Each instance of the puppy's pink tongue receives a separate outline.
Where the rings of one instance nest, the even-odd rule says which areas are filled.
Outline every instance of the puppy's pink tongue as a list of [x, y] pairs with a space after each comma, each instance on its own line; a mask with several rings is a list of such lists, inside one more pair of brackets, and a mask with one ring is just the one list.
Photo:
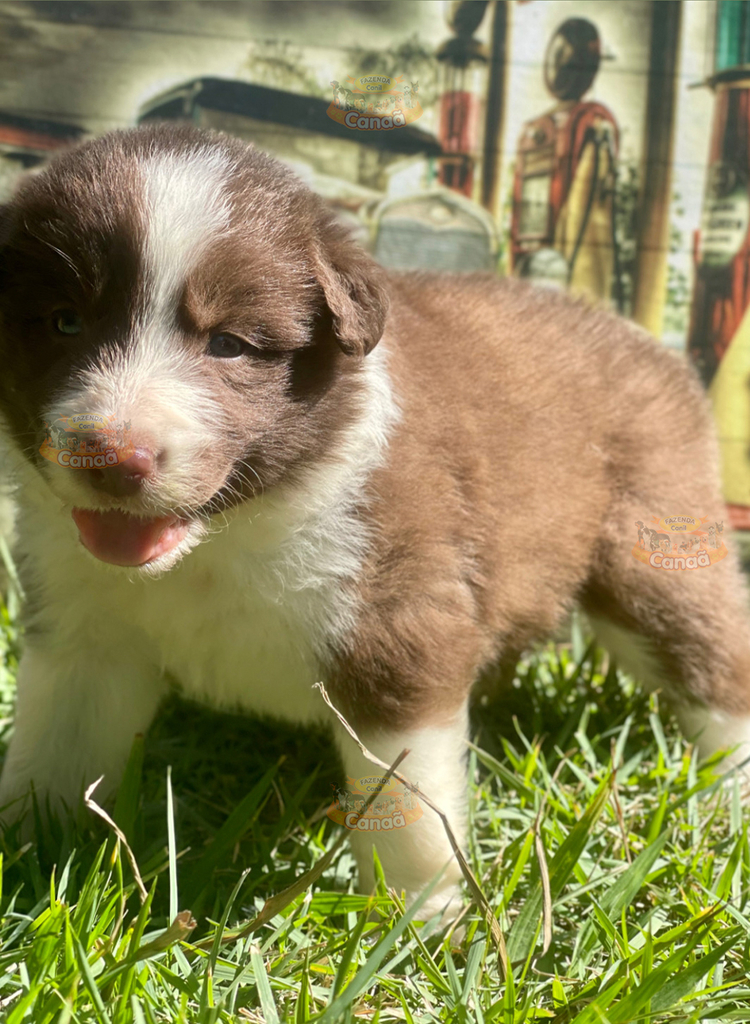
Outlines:
[[74, 508], [71, 513], [83, 544], [93, 555], [102, 561], [121, 566], [137, 566], [145, 564], [174, 549], [187, 534], [188, 524], [174, 515], [149, 519], [137, 517], [118, 511], [107, 511], [103, 512]]

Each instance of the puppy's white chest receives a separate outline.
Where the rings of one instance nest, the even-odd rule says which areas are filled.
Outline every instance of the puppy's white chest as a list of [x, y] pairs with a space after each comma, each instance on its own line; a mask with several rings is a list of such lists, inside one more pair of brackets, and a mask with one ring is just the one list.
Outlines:
[[321, 697], [311, 687], [325, 674], [325, 653], [346, 634], [354, 622], [355, 610], [350, 583], [354, 560], [350, 533], [315, 532], [297, 536], [280, 548], [247, 550], [241, 542], [242, 527], [230, 536], [219, 536], [194, 551], [176, 571], [143, 587], [144, 602], [138, 613], [141, 626], [154, 642], [164, 668], [177, 678], [186, 695], [211, 704], [304, 721], [323, 713]]
[[239, 589], [207, 580], [205, 586], [191, 587], [182, 593], [176, 588], [171, 602], [168, 628], [150, 627], [166, 669], [177, 679], [185, 695], [209, 704], [305, 721], [315, 714], [316, 694], [311, 688], [320, 677], [320, 663], [314, 652], [308, 624], [292, 608], [270, 601], [250, 586]]

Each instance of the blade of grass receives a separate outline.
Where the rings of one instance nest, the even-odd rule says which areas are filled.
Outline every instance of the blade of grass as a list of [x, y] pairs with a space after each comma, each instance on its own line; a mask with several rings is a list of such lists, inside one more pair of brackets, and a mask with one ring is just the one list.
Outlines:
[[263, 958], [258, 947], [253, 945], [250, 952], [256, 986], [266, 1024], [279, 1024], [279, 1016]]
[[651, 999], [651, 1013], [659, 1013], [676, 1008], [679, 1002], [691, 994], [696, 986], [705, 976], [737, 942], [738, 931], [714, 950], [693, 963], [686, 969], [664, 983], [663, 987]]
[[179, 903], [178, 894], [177, 861], [173, 797], [171, 777], [171, 764], [167, 769], [166, 783], [167, 807], [168, 853], [169, 870], [168, 874], [169, 880], [169, 920], [174, 921], [177, 916]]
[[[615, 774], [610, 773], [602, 782], [581, 818], [571, 830], [549, 863], [549, 888], [551, 899], [555, 900], [570, 876], [584, 849], [595, 825], [608, 802]], [[508, 955], [511, 962], [526, 961], [534, 947], [539, 930], [543, 911], [544, 892], [541, 880], [527, 899], [512, 927], [507, 942]]]

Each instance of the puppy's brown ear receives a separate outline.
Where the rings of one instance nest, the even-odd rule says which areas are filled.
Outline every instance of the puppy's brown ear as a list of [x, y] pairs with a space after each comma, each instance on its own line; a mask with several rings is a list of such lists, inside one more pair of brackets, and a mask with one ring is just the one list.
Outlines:
[[383, 334], [389, 304], [384, 272], [365, 251], [349, 238], [344, 229], [337, 225], [328, 225], [327, 236], [318, 251], [316, 261], [316, 275], [324, 296], [327, 311], [337, 343], [344, 352], [351, 355], [365, 356], [374, 348]]

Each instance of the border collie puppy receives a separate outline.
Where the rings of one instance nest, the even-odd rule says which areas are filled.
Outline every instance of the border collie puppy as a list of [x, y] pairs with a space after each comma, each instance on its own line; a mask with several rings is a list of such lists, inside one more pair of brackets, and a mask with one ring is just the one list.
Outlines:
[[[557, 294], [489, 276], [387, 275], [349, 237], [320, 200], [279, 163], [239, 141], [190, 128], [157, 126], [111, 134], [64, 153], [23, 184], [3, 212], [0, 239], [0, 412], [16, 466], [20, 555], [28, 596], [16, 724], [0, 783], [0, 813], [6, 821], [24, 812], [31, 783], [42, 800], [72, 804], [99, 774], [115, 788], [135, 735], [147, 729], [173, 676], [191, 699], [306, 722], [330, 717], [313, 684], [320, 679], [369, 748], [387, 762], [408, 746], [403, 771], [445, 808], [459, 837], [463, 837], [468, 700], [481, 669], [551, 633], [576, 603], [586, 611], [604, 645], [648, 686], [664, 690], [702, 753], [750, 741], [750, 632], [742, 579], [733, 553], [704, 566], [668, 568], [665, 552], [638, 557], [636, 521], [653, 525], [672, 515], [714, 522], [724, 519], [710, 411], [695, 375], [631, 324]], [[363, 889], [371, 886], [373, 834], [389, 882], [412, 898], [448, 863], [424, 915], [456, 904], [460, 873], [439, 820], [426, 807], [420, 820], [391, 831], [352, 833]], [[113, 424], [110, 459], [45, 449], [51, 425], [87, 422]], [[347, 773], [357, 779], [375, 771], [340, 728], [335, 730]]]

